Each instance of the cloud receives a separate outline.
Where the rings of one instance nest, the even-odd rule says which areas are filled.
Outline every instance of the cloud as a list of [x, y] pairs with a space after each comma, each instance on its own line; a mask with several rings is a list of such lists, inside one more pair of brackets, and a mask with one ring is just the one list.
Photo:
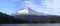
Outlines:
[[[34, 10], [43, 12], [47, 13], [56, 15], [60, 15], [60, 11], [59, 13], [60, 9], [60, 3], [59, 2], [60, 0], [42, 0], [37, 2], [42, 3], [39, 5], [33, 4], [36, 2], [29, 1], [25, 1], [26, 5], [30, 7]], [[43, 11], [43, 10], [44, 10], [45, 11]]]
[[25, 5], [25, 6], [29, 7], [34, 10], [35, 9], [40, 9], [41, 7], [37, 5], [33, 4], [36, 2], [28, 1], [24, 1]]
[[[43, 12], [45, 12], [46, 14], [46, 11], [49, 12], [48, 10], [51, 10], [46, 8], [48, 8], [49, 7], [44, 5], [47, 5], [47, 1], [46, 3], [45, 1], [46, 4], [45, 4], [41, 2], [42, 5], [40, 6], [41, 5], [36, 5], [35, 2], [29, 1], [24, 1], [24, 2], [26, 5], [27, 6], [34, 10], [40, 12], [38, 11]], [[44, 10], [45, 11], [43, 11], [43, 10]]]
[[21, 1], [25, 4], [24, 5], [29, 7], [33, 10], [37, 11], [37, 12], [41, 11], [40, 12], [48, 13], [49, 14], [60, 15], [60, 2], [59, 4], [60, 0], [15, 0], [16, 1], [20, 2]]

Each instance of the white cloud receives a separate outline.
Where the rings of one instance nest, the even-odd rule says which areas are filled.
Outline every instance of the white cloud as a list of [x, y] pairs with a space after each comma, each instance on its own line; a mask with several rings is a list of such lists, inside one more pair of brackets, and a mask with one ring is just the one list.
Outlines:
[[[46, 11], [49, 12], [49, 11], [47, 11], [49, 9], [45, 10], [44, 6], [43, 6], [43, 8], [40, 5], [35, 5], [34, 3], [36, 3], [31, 1], [24, 1], [27, 7], [27, 6], [33, 9], [34, 10], [39, 12], [40, 11], [40, 12], [45, 12], [46, 13]], [[48, 6], [45, 6], [45, 7], [48, 7]], [[43, 5], [44, 5], [44, 4]], [[44, 8], [44, 9], [43, 8]], [[44, 10], [44, 11], [43, 11]]]
[[24, 1], [27, 7], [27, 5], [31, 5], [34, 4], [30, 1]]
[[[27, 6], [31, 8], [33, 8], [31, 9], [36, 11], [40, 12], [38, 11], [42, 12], [52, 14], [60, 15], [60, 2], [59, 4], [60, 0], [40, 0], [42, 1], [37, 0], [38, 2], [41, 2], [36, 4], [38, 4], [39, 5], [34, 4], [37, 2], [33, 2], [36, 1], [36, 0], [24, 0], [21, 2], [24, 2], [25, 6]], [[14, 0], [19, 2], [21, 0]]]
[[13, 1], [17, 1], [19, 0], [15, 0]]

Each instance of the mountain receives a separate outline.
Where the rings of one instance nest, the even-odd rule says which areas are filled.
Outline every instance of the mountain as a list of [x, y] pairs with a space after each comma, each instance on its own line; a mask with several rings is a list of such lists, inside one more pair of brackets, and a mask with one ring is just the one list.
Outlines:
[[37, 19], [50, 17], [54, 17], [56, 15], [51, 15], [40, 12], [35, 12], [37, 11], [32, 10], [28, 7], [23, 8], [22, 10], [16, 11], [18, 12], [11, 14], [16, 18], [18, 18], [29, 19], [27, 18], [32, 19]]
[[48, 15], [40, 12], [41, 13], [39, 13], [30, 9], [29, 7], [27, 7], [23, 8], [23, 9], [16, 12], [15, 14], [18, 15], [39, 15], [37, 16], [42, 15]]
[[9, 17], [9, 19], [14, 17], [7, 14], [0, 12], [0, 19], [6, 19], [4, 18], [8, 19]]
[[37, 12], [33, 10], [32, 10], [28, 7], [23, 8], [22, 10], [16, 11], [18, 12], [11, 14], [16, 18], [25, 18], [23, 19], [28, 18], [37, 18], [35, 17], [39, 18], [39, 16], [42, 17], [40, 16], [44, 16], [48, 15], [40, 12]]

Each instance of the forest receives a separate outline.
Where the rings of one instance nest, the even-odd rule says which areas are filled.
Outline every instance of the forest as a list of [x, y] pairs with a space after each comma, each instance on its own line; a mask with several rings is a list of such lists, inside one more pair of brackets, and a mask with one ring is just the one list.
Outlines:
[[14, 17], [1, 12], [0, 13], [0, 23], [60, 23], [60, 16], [48, 16], [48, 18], [44, 19], [33, 19], [35, 20], [31, 19], [23, 19], [19, 18], [21, 19], [15, 18]]

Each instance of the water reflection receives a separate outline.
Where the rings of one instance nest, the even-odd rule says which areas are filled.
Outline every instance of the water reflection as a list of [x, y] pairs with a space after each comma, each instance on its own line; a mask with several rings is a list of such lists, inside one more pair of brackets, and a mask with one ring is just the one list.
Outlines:
[[0, 26], [17, 26], [17, 24], [0, 24]]
[[60, 24], [17, 24], [17, 26], [60, 26]]
[[0, 24], [0, 26], [60, 26], [60, 24]]

